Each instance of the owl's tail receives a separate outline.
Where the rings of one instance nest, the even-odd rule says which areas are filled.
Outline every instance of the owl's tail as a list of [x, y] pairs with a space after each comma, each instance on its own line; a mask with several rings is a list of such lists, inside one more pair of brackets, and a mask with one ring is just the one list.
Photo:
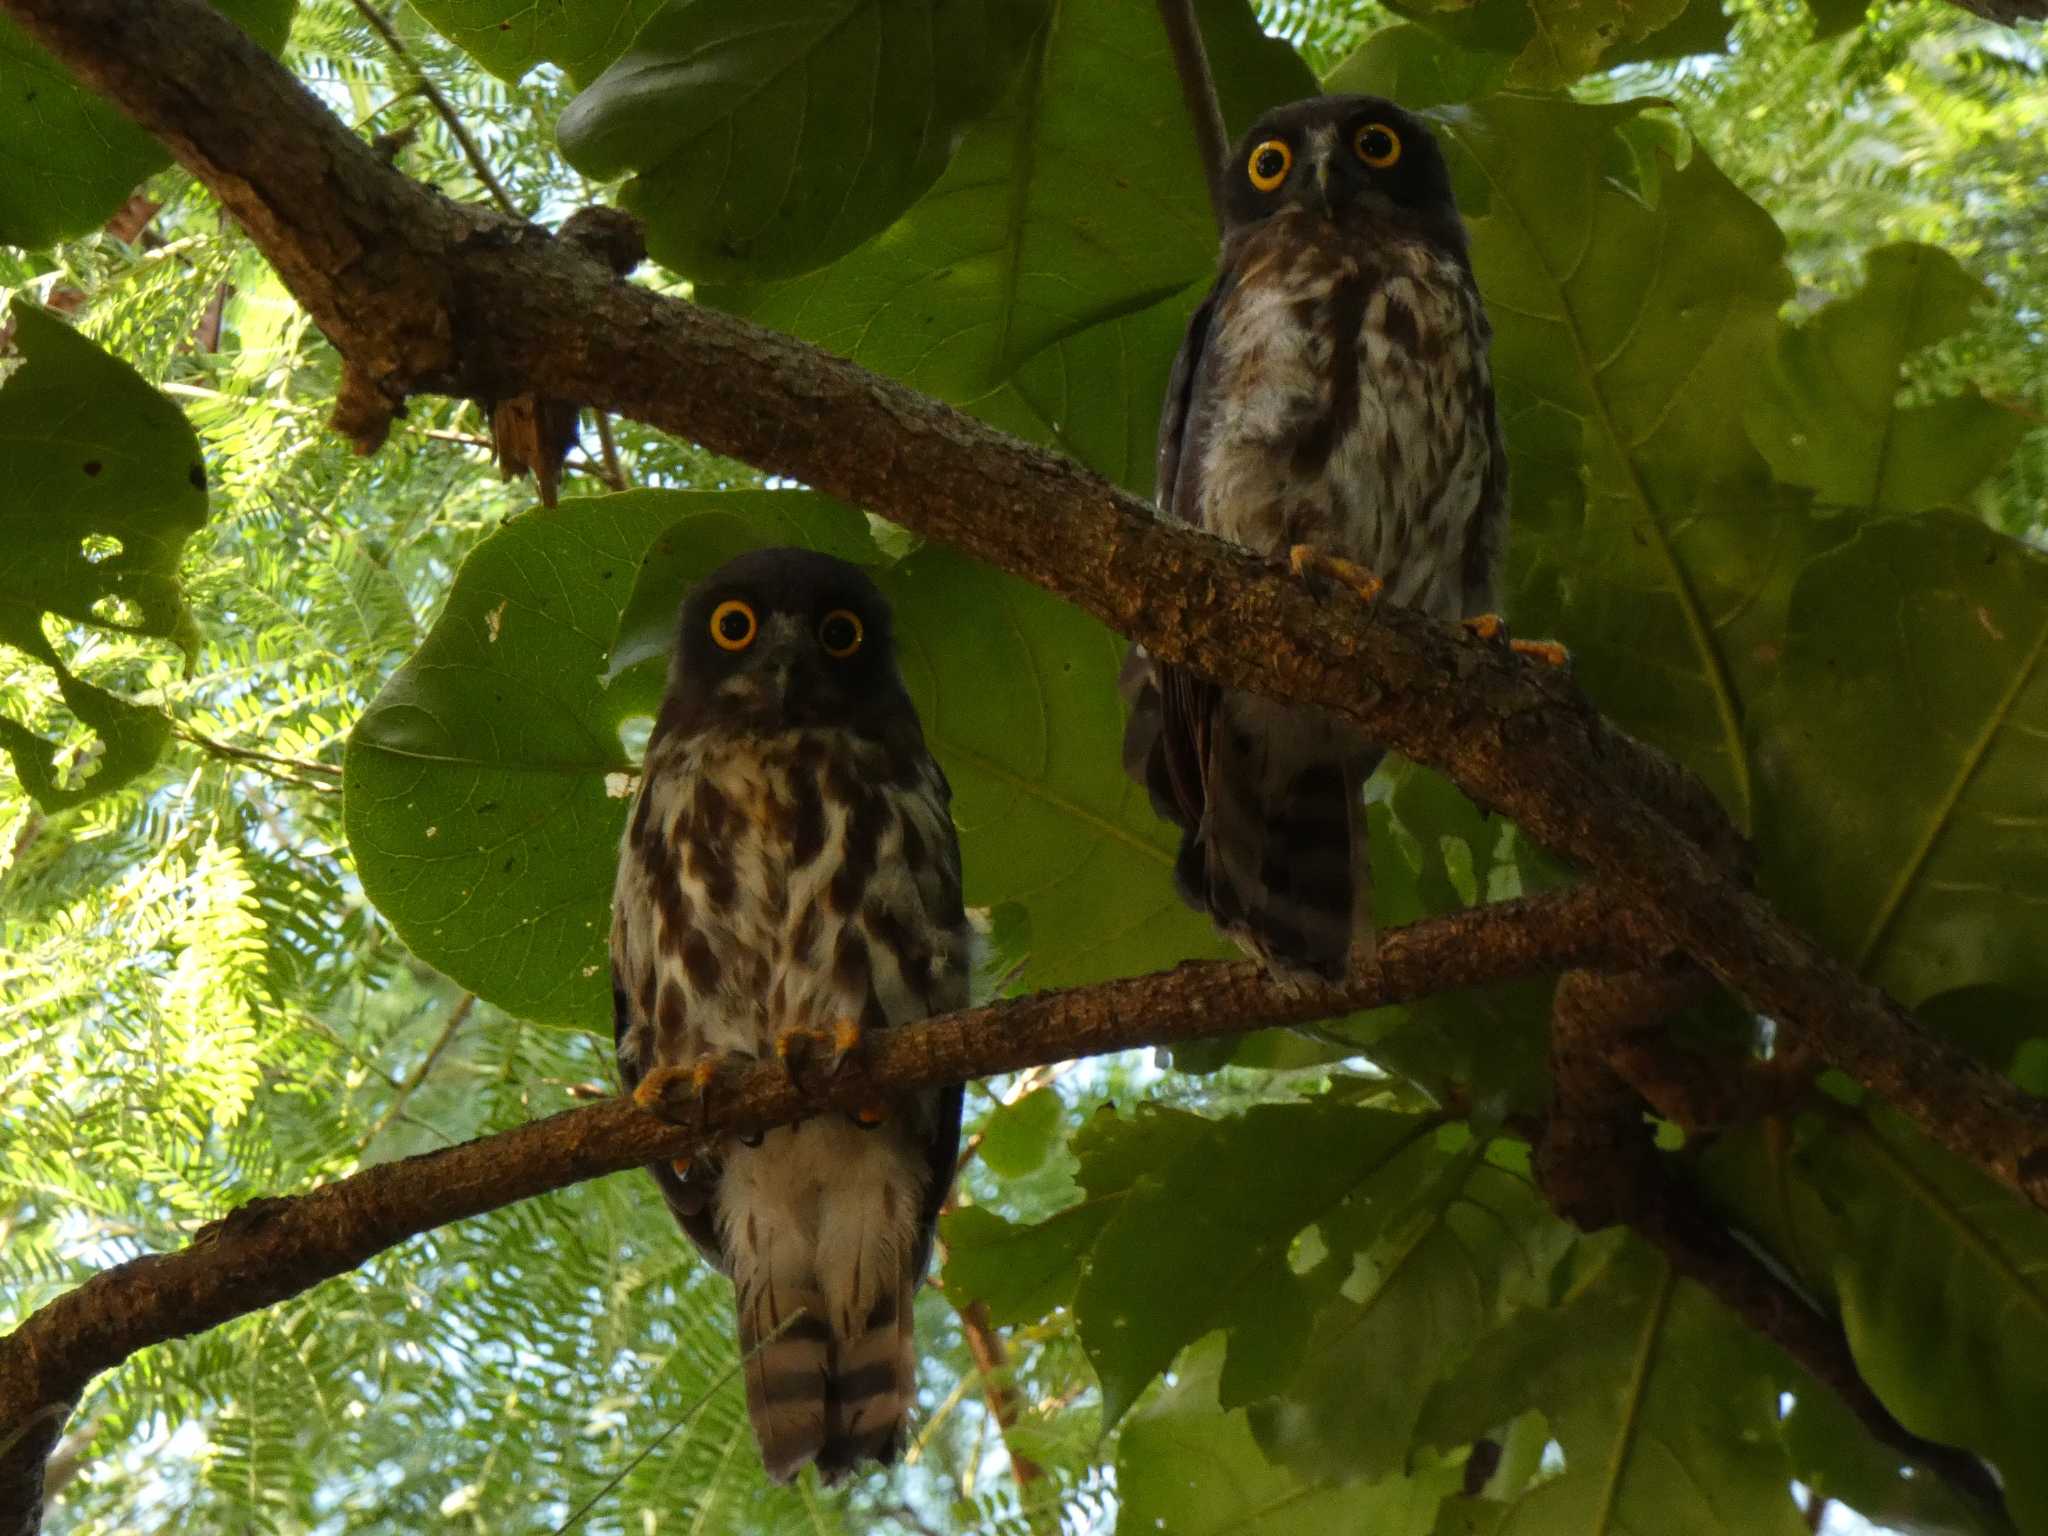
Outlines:
[[1346, 734], [1318, 716], [1228, 691], [1220, 697], [1204, 763], [1205, 813], [1199, 828], [1185, 840], [1177, 873], [1185, 895], [1208, 910], [1220, 929], [1271, 967], [1340, 978], [1355, 959], [1369, 959], [1373, 938], [1363, 785], [1375, 756], [1349, 743]]
[[910, 1311], [916, 1281], [907, 1272], [896, 1287], [883, 1289], [860, 1318], [831, 1318], [821, 1289], [786, 1290], [764, 1283], [743, 1295], [739, 1309], [739, 1343], [745, 1361], [748, 1411], [768, 1475], [777, 1482], [789, 1482], [807, 1461], [816, 1461], [822, 1481], [833, 1484], [868, 1459], [887, 1464], [895, 1459], [914, 1398], [915, 1348]]

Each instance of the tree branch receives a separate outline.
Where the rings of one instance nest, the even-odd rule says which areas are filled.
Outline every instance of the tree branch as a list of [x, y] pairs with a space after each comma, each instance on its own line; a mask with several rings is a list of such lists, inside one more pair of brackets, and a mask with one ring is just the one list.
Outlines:
[[715, 1135], [758, 1133], [825, 1108], [856, 1110], [881, 1096], [1089, 1055], [1327, 1017], [1463, 986], [1508, 980], [1587, 962], [1641, 963], [1656, 952], [1654, 937], [1598, 889], [1583, 888], [1425, 921], [1384, 935], [1375, 965], [1337, 985], [1289, 986], [1248, 962], [1193, 962], [1167, 972], [999, 1003], [880, 1033], [838, 1075], [798, 1086], [780, 1063], [728, 1058], [700, 1098], [687, 1074], [661, 1069], [643, 1082], [638, 1102], [616, 1098], [438, 1151], [378, 1166], [295, 1197], [256, 1200], [206, 1228], [183, 1251], [129, 1260], [45, 1305], [0, 1341], [0, 1534], [32, 1536], [40, 1516], [42, 1463], [90, 1380], [151, 1344], [196, 1333], [294, 1296], [421, 1232], [589, 1179], [678, 1157]]
[[1220, 230], [1225, 220], [1225, 165], [1231, 145], [1208, 61], [1193, 0], [1158, 0], [1158, 9], [1168, 40], [1203, 169], [1214, 218]]
[[1407, 609], [1318, 598], [1236, 546], [1163, 522], [1100, 477], [795, 339], [628, 284], [566, 243], [409, 182], [381, 160], [279, 66], [202, 0], [0, 0], [0, 9], [169, 147], [241, 222], [346, 360], [334, 425], [373, 448], [409, 393], [431, 391], [495, 401], [528, 391], [616, 411], [855, 503], [1045, 587], [1149, 648], [1224, 684], [1322, 708], [1361, 727], [1369, 738], [1446, 774], [1479, 803], [1511, 815], [1535, 840], [1613, 885], [1716, 978], [1835, 1066], [1901, 1109], [1930, 1137], [2048, 1210], [2048, 1104], [1925, 1032], [1902, 1008], [1797, 933], [1734, 877], [1742, 842], [1695, 778], [1602, 719], [1565, 680]]

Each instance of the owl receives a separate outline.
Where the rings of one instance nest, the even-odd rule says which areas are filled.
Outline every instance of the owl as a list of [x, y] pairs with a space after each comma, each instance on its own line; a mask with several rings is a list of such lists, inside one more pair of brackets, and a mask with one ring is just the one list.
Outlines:
[[[618, 1067], [628, 1092], [656, 1066], [683, 1066], [732, 1051], [825, 1069], [838, 1065], [864, 1035], [967, 1003], [971, 946], [949, 792], [897, 667], [889, 605], [857, 568], [813, 551], [768, 548], [728, 562], [686, 596], [670, 674], [620, 853], [611, 941]], [[831, 1483], [865, 1460], [893, 1460], [914, 1393], [913, 1306], [959, 1151], [960, 1088], [911, 1093], [853, 1117], [833, 1111], [651, 1171], [681, 1229], [733, 1283], [749, 1413], [768, 1474], [786, 1482], [808, 1461]]]
[[[1172, 370], [1161, 419], [1156, 500], [1159, 513], [1269, 555], [1290, 554], [1295, 571], [1476, 625], [1490, 637], [1501, 628], [1491, 613], [1505, 527], [1507, 470], [1488, 358], [1490, 334], [1443, 156], [1421, 120], [1382, 98], [1334, 95], [1295, 103], [1262, 116], [1233, 154], [1218, 278], [1193, 317]], [[1185, 899], [1239, 945], [1283, 975], [1339, 977], [1373, 942], [1363, 786], [1380, 752], [1353, 729], [1315, 711], [1216, 686], [1138, 651], [1127, 660], [1122, 685], [1133, 706], [1124, 745], [1125, 766], [1182, 834], [1175, 881]]]

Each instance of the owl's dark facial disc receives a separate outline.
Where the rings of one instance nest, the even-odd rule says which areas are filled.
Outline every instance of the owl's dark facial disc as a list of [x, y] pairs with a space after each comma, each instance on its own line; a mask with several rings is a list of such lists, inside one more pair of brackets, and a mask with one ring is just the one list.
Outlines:
[[820, 726], [880, 732], [908, 701], [896, 667], [890, 609], [871, 579], [852, 564], [813, 551], [771, 547], [729, 561], [693, 589], [684, 602], [662, 723], [692, 729], [723, 723], [757, 734]]
[[1411, 219], [1432, 224], [1457, 223], [1447, 166], [1424, 121], [1384, 97], [1328, 96], [1303, 100], [1266, 113], [1248, 130], [1234, 154], [1229, 180], [1228, 223], [1235, 230], [1293, 209], [1342, 226], [1375, 219]]

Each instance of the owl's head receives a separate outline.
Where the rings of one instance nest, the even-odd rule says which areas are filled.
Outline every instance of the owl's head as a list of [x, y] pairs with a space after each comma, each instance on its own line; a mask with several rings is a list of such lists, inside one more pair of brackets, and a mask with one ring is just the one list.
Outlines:
[[811, 726], [847, 728], [861, 734], [881, 734], [909, 704], [896, 664], [890, 607], [872, 580], [857, 567], [834, 557], [799, 548], [766, 548], [730, 560], [693, 588], [684, 601], [662, 720], [664, 727], [689, 731], [720, 723], [759, 733]]
[[1274, 109], [1260, 118], [1240, 141], [1228, 170], [1227, 211], [1232, 229], [1254, 224], [1288, 208], [1340, 223], [1387, 221], [1458, 227], [1446, 161], [1420, 118], [1382, 97], [1337, 95], [1307, 99]]

